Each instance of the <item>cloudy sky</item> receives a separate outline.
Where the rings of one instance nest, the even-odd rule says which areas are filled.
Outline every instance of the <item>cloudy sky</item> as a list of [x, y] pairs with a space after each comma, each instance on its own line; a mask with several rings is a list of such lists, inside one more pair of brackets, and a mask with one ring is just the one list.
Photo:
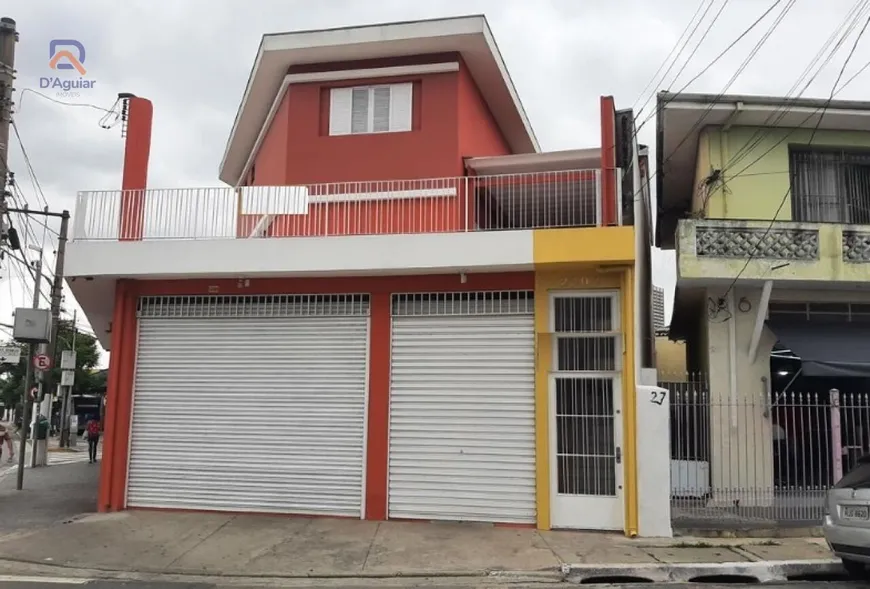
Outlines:
[[[83, 0], [73, 3], [38, 0], [4, 0], [0, 15], [15, 18], [19, 32], [16, 124], [39, 182], [52, 209], [73, 209], [76, 190], [119, 188], [123, 146], [118, 127], [105, 131], [98, 124], [104, 113], [87, 105], [110, 108], [118, 92], [130, 92], [152, 99], [155, 108], [150, 187], [218, 186], [217, 167], [262, 34], [267, 33], [478, 13], [486, 14], [543, 150], [556, 150], [599, 145], [598, 96], [614, 95], [618, 108], [643, 107], [642, 121], [655, 105], [642, 92], [677, 42], [693, 15], [705, 15], [703, 23], [665, 79], [656, 81], [653, 89], [680, 90], [772, 4], [774, 0], [434, 0], [428, 2], [340, 0], [197, 0], [153, 1]], [[781, 95], [786, 93], [825, 41], [855, 4], [855, 0], [797, 0], [752, 61], [727, 90], [731, 93]], [[39, 78], [48, 75], [49, 42], [53, 39], [76, 39], [86, 47], [87, 76], [97, 83], [73, 100], [78, 106], [59, 105], [39, 96]], [[781, 0], [773, 13], [685, 91], [720, 93], [789, 0]], [[28, 287], [8, 268], [9, 277], [0, 286], [0, 323], [10, 323], [13, 307], [29, 303]], [[13, 137], [10, 164], [31, 207], [42, 206], [17, 142]], [[852, 41], [848, 42], [804, 95], [826, 98]], [[670, 303], [674, 282], [674, 259], [672, 253], [655, 252], [655, 281], [667, 289]], [[839, 94], [838, 98], [866, 99], [870, 94], [870, 69]], [[845, 78], [870, 59], [870, 33], [856, 51]], [[641, 130], [640, 140], [654, 148], [654, 121]], [[76, 307], [68, 293], [65, 306], [70, 312]], [[39, 241], [44, 230], [34, 224]], [[701, 37], [718, 14], [705, 39]]]

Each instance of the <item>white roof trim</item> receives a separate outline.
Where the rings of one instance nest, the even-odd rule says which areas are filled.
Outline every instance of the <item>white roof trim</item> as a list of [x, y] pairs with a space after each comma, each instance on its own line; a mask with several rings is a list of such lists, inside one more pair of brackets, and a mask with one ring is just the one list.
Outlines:
[[289, 74], [284, 77], [280, 88], [271, 106], [265, 121], [259, 132], [249, 156], [239, 176], [233, 186], [241, 186], [256, 158], [280, 106], [291, 84], [360, 79], [396, 77], [400, 76], [455, 72], [459, 70], [459, 62], [446, 62], [442, 63], [349, 70], [342, 70], [293, 74]]
[[[487, 46], [526, 134], [529, 145], [538, 153], [540, 147], [504, 62], [486, 19], [483, 15], [396, 23], [322, 30], [306, 31], [267, 35], [262, 39], [251, 71], [225, 149], [220, 166], [222, 176], [238, 134], [240, 123], [248, 105], [257, 75], [261, 68], [263, 59], [267, 52], [300, 51], [309, 56], [315, 51], [343, 48], [350, 50], [353, 46], [398, 41], [424, 41], [445, 37], [461, 38], [465, 36], [480, 35]], [[304, 59], [298, 63], [313, 63]], [[279, 93], [283, 94], [286, 90], [285, 86]]]
[[[742, 105], [738, 112], [779, 113], [785, 111], [789, 113], [811, 116], [824, 112], [826, 116], [835, 114], [862, 117], [870, 116], [870, 110], [855, 108], [851, 108], [795, 106], [764, 104], [748, 104], [741, 101]], [[706, 104], [695, 102], [683, 102], [678, 100], [669, 103], [663, 108], [667, 110], [674, 110], [679, 109], [689, 111], [704, 111], [710, 113], [717, 111], [734, 112], [736, 102], [723, 102], [711, 104]]]
[[[493, 156], [470, 158], [465, 161], [466, 168], [485, 174], [490, 173], [497, 174], [512, 173], [512, 168], [520, 169], [541, 167], [551, 171], [560, 168], [565, 170], [582, 169], [595, 169], [600, 167], [601, 148], [587, 148], [582, 149], [501, 156]], [[592, 162], [596, 164], [590, 168], [583, 167]]]

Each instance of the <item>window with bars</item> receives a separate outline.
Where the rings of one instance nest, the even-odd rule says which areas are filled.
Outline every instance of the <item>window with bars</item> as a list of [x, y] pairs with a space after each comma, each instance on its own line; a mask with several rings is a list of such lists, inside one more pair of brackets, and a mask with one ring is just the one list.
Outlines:
[[553, 302], [554, 331], [555, 339], [554, 370], [559, 371], [582, 372], [613, 372], [621, 369], [620, 337], [615, 295], [601, 296], [557, 296]]
[[847, 223], [852, 224], [870, 224], [870, 150], [816, 149], [793, 147], [790, 151], [790, 164], [793, 217], [794, 221]]
[[366, 134], [410, 131], [412, 127], [412, 103], [413, 83], [408, 83], [355, 87], [349, 88], [332, 88], [330, 100], [330, 135]]

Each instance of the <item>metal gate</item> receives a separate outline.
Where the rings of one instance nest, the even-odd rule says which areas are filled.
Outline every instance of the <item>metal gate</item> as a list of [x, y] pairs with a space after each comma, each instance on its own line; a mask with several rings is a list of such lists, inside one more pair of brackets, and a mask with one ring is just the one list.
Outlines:
[[152, 297], [141, 300], [127, 501], [130, 506], [362, 516], [369, 300], [367, 295], [315, 296], [281, 296]]
[[391, 518], [458, 520], [534, 523], [536, 518], [535, 460], [534, 351], [534, 315], [532, 292], [500, 292], [394, 295], [393, 300], [389, 484], [389, 514]]
[[622, 338], [619, 309], [619, 295], [615, 292], [553, 292], [550, 302], [550, 329], [553, 336], [552, 360], [549, 395], [550, 412], [551, 498], [551, 516], [553, 527], [592, 529], [621, 529], [624, 521], [623, 495], [621, 378], [622, 362]]

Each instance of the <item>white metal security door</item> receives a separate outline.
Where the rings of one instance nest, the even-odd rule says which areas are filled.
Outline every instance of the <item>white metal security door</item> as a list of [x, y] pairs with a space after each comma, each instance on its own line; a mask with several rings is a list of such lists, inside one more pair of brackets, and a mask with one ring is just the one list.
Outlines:
[[624, 520], [622, 447], [622, 389], [620, 377], [622, 366], [622, 336], [620, 329], [618, 293], [613, 292], [553, 293], [550, 302], [550, 330], [553, 335], [552, 366], [549, 389], [550, 437], [551, 518], [554, 528], [622, 529]]
[[396, 518], [534, 523], [536, 518], [535, 488], [534, 323], [532, 292], [455, 293], [424, 295], [394, 295], [393, 306], [389, 473], [389, 517]]
[[363, 295], [321, 296], [281, 296], [143, 298], [140, 302], [139, 344], [136, 371], [127, 500], [129, 506], [362, 516], [364, 480], [364, 431], [367, 383], [368, 297]]

